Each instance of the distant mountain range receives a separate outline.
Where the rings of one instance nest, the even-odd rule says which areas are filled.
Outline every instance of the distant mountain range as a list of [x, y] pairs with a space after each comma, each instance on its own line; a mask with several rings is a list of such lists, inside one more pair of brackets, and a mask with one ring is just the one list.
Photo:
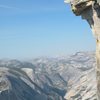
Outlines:
[[95, 60], [94, 53], [92, 52], [77, 52], [76, 54], [69, 56], [65, 57], [47, 58], [38, 58], [28, 61], [10, 60], [0, 60], [0, 100], [66, 100], [96, 100], [96, 88], [95, 69]]

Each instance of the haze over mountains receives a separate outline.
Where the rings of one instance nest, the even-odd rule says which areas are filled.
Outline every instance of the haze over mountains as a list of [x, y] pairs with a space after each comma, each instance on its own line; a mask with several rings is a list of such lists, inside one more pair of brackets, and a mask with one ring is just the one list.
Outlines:
[[95, 69], [95, 62], [94, 53], [92, 52], [77, 52], [76, 54], [69, 56], [65, 57], [47, 58], [37, 58], [30, 61], [9, 60], [0, 60], [0, 100], [65, 100], [65, 98], [68, 100], [96, 100], [96, 88]]

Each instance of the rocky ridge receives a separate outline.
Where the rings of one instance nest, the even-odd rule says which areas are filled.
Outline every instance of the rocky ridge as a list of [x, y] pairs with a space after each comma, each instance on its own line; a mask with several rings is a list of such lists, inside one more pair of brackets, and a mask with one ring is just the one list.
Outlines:
[[38, 58], [27, 61], [9, 60], [0, 60], [0, 100], [41, 100], [42, 97], [42, 100], [66, 100], [96, 100], [96, 88], [95, 69], [95, 62], [94, 53], [88, 52], [77, 52], [77, 53], [70, 56], [65, 57], [47, 58]]

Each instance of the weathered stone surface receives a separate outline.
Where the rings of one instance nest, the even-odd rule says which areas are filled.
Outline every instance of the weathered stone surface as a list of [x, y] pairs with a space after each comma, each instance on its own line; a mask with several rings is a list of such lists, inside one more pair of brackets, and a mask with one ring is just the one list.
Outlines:
[[87, 20], [91, 28], [96, 39], [96, 53], [97, 65], [96, 69], [97, 73], [96, 75], [97, 79], [97, 92], [98, 100], [100, 100], [100, 7], [99, 5], [96, 9], [95, 6], [96, 5], [93, 6], [82, 13], [82, 17]]
[[76, 78], [75, 82], [72, 83], [74, 83], [68, 92], [65, 96], [65, 99], [68, 100], [97, 100], [96, 93], [96, 82], [95, 73], [95, 69], [91, 69], [91, 70], [85, 72], [85, 74], [84, 72], [80, 78]]
[[72, 0], [74, 1], [70, 1], [72, 9], [73, 12], [77, 15], [81, 15], [83, 19], [86, 19], [90, 26], [96, 39], [96, 55], [97, 63], [96, 70], [97, 74], [96, 72], [97, 84], [97, 94], [98, 100], [100, 100], [100, 0], [87, 0], [89, 1], [79, 0], [75, 5], [75, 1], [78, 1], [76, 0]]
[[65, 2], [69, 2], [71, 4], [71, 8], [74, 14], [78, 16], [82, 14], [85, 9], [89, 8], [92, 4], [92, 2], [95, 0], [71, 0], [69, 1], [65, 0]]

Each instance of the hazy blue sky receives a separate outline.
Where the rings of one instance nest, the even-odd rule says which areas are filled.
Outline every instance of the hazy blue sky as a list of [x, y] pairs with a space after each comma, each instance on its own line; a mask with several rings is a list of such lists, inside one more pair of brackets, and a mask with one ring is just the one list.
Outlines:
[[95, 50], [95, 42], [91, 33], [92, 33], [86, 21], [81, 20], [81, 17], [75, 17], [75, 16], [71, 11], [68, 5], [64, 4], [64, 0], [0, 0], [0, 58], [31, 58], [41, 56], [61, 56], [65, 55], [79, 51], [91, 51]]

